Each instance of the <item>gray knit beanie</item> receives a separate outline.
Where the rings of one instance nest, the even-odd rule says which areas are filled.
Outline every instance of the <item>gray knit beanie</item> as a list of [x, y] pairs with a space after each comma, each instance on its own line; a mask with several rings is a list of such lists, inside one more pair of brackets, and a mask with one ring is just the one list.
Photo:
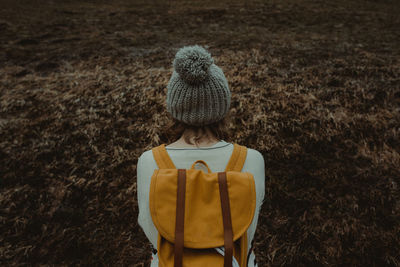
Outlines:
[[225, 116], [229, 109], [231, 100], [231, 93], [226, 79], [223, 72], [215, 63], [209, 52], [199, 45], [193, 46], [185, 46], [179, 49], [175, 56], [173, 63], [174, 70], [167, 86], [167, 111], [176, 119], [190, 125], [200, 126], [209, 124], [219, 121]]

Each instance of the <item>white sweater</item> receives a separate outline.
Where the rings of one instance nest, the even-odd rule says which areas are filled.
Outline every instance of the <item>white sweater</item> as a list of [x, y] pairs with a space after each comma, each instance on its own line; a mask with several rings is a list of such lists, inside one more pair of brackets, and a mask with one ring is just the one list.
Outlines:
[[[197, 160], [204, 160], [208, 165], [212, 172], [220, 172], [224, 171], [231, 156], [233, 151], [233, 144], [222, 140], [210, 147], [198, 148], [172, 148], [168, 146], [165, 147], [176, 168], [190, 169], [192, 164]], [[137, 165], [137, 194], [139, 210], [138, 221], [144, 232], [154, 248], [157, 248], [157, 242], [158, 232], [154, 225], [150, 214], [149, 205], [149, 193], [151, 177], [155, 169], [159, 169], [155, 161], [151, 150], [147, 150], [139, 157]], [[253, 174], [255, 180], [256, 192], [256, 211], [252, 222], [247, 232], [248, 240], [248, 249], [250, 249], [251, 241], [253, 240], [257, 224], [260, 209], [264, 200], [265, 188], [265, 167], [264, 159], [261, 153], [255, 149], [247, 148], [247, 156], [243, 167], [242, 172], [249, 172]], [[158, 266], [158, 261], [157, 254], [152, 254], [152, 260], [151, 267]], [[249, 261], [249, 266], [254, 266], [255, 254], [251, 253]], [[207, 172], [206, 167], [202, 164], [196, 164], [195, 169], [202, 169]]]

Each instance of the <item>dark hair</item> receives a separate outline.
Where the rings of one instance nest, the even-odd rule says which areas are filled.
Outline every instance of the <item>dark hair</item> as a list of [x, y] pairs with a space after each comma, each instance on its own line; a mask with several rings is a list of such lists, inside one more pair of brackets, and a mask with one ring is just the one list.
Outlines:
[[174, 118], [168, 113], [167, 114], [169, 121], [166, 127], [165, 134], [172, 140], [178, 140], [182, 136], [183, 132], [188, 128], [192, 132], [184, 137], [185, 142], [189, 144], [195, 145], [189, 140], [194, 137], [194, 141], [197, 147], [197, 142], [204, 137], [208, 136], [206, 129], [207, 129], [219, 140], [224, 140], [230, 143], [231, 136], [229, 132], [228, 125], [230, 118], [229, 111], [223, 119], [213, 123], [202, 126], [189, 125], [185, 123]]

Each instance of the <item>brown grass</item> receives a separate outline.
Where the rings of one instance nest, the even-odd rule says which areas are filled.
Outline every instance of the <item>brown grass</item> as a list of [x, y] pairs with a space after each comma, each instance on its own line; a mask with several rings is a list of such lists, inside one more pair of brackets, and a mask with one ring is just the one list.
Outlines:
[[139, 155], [154, 146], [174, 141], [164, 134], [166, 86], [172, 71], [172, 58], [179, 47], [196, 43], [207, 46], [217, 63], [224, 71], [232, 90], [231, 127], [235, 142], [259, 150], [266, 160], [266, 201], [263, 207], [256, 235], [256, 254], [260, 266], [400, 266], [400, 156], [399, 127], [400, 81], [400, 22], [398, 1], [310, 1], [232, 1], [173, 1], [167, 2], [109, 1], [1, 1], [0, 18], [0, 140], [1, 215], [0, 265], [17, 266], [26, 264], [73, 265], [111, 265], [146, 266], [149, 262], [149, 243], [137, 223], [136, 182], [136, 162]]

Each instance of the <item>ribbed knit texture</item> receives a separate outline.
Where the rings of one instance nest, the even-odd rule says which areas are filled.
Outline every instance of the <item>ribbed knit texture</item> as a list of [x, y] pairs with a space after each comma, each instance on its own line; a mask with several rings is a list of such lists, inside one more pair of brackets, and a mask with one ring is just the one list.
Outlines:
[[186, 46], [178, 50], [173, 63], [174, 69], [167, 86], [167, 110], [174, 118], [187, 124], [196, 126], [205, 125], [218, 121], [224, 118], [229, 109], [231, 100], [231, 94], [228, 83], [221, 68], [214, 64], [214, 61], [209, 53], [201, 46], [196, 45], [192, 46]]

